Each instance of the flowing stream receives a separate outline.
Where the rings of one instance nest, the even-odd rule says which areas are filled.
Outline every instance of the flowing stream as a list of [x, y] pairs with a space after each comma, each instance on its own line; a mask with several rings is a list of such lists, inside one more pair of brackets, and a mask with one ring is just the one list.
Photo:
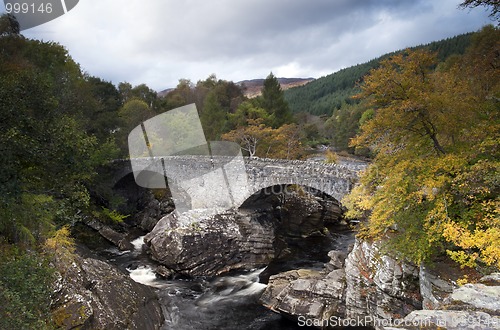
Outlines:
[[[230, 330], [237, 329], [260, 330], [285, 330], [314, 329], [307, 327], [300, 327], [294, 322], [287, 320], [262, 306], [258, 300], [267, 285], [260, 282], [262, 277], [267, 278], [263, 273], [264, 269], [259, 269], [211, 278], [198, 278], [194, 279], [182, 278], [167, 280], [157, 278], [154, 271], [157, 265], [149, 257], [143, 248], [143, 235], [133, 241], [134, 251], [120, 251], [114, 247], [103, 250], [100, 254], [123, 270], [129, 272], [131, 278], [137, 282], [154, 287], [160, 299], [165, 317], [164, 330]], [[296, 249], [300, 252], [295, 260], [288, 262], [279, 262], [269, 266], [273, 273], [299, 267], [319, 267], [327, 261], [326, 253], [332, 249], [345, 249], [352, 240], [352, 232], [346, 232], [337, 235], [337, 240], [314, 239], [307, 243], [310, 247], [301, 246]], [[304, 251], [308, 251], [308, 255], [302, 254]]]

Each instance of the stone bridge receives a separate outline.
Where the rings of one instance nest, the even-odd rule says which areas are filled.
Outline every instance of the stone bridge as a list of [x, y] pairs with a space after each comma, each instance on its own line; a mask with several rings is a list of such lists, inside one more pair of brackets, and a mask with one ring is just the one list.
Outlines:
[[238, 207], [253, 194], [263, 189], [279, 185], [295, 184], [316, 189], [329, 195], [339, 201], [350, 191], [357, 180], [359, 171], [366, 167], [366, 163], [354, 162], [347, 162], [339, 164], [329, 164], [318, 161], [312, 161], [254, 158], [242, 158], [199, 156], [170, 156], [168, 157], [150, 157], [113, 161], [117, 168], [114, 179], [115, 183], [127, 176], [133, 174], [137, 184], [147, 188], [164, 188], [168, 186], [172, 193], [177, 210], [182, 213], [189, 210], [217, 208], [227, 209], [233, 207]]

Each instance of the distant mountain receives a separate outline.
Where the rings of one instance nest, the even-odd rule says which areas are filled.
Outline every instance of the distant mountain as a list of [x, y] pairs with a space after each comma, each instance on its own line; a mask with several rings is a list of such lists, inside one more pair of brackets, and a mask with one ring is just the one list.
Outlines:
[[157, 93], [157, 96], [160, 97], [164, 97], [169, 93], [175, 89], [176, 88], [169, 88], [164, 90], [163, 90]]
[[[285, 98], [288, 102], [293, 113], [306, 112], [315, 115], [330, 115], [341, 107], [343, 103], [350, 103], [355, 102], [351, 97], [359, 91], [357, 85], [370, 70], [379, 66], [380, 61], [398, 53], [403, 50], [381, 56], [366, 63], [356, 65], [317, 79], [303, 86], [289, 89], [285, 91]], [[425, 45], [416, 46], [410, 49], [426, 48], [437, 53], [439, 61], [443, 61], [452, 54], [463, 54], [465, 50], [470, 44], [473, 33], [468, 33]]]
[[[246, 80], [235, 83], [244, 89], [244, 95], [250, 98], [256, 97], [260, 95], [263, 87], [264, 79], [254, 79], [250, 80]], [[314, 78], [277, 78], [283, 90], [304, 85], [314, 80]], [[157, 97], [164, 97], [176, 88], [168, 88], [157, 93]]]
[[[256, 97], [261, 95], [261, 91], [263, 87], [264, 79], [254, 79], [250, 80], [246, 80], [235, 83], [244, 88], [244, 95], [250, 98]], [[278, 82], [280, 83], [282, 89], [285, 90], [295, 87], [302, 86], [314, 80], [314, 78], [278, 78]]]

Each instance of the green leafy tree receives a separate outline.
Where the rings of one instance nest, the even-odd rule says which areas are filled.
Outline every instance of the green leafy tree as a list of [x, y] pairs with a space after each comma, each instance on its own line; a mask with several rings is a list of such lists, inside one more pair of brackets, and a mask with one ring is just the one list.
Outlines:
[[355, 148], [349, 146], [350, 141], [358, 132], [362, 116], [365, 111], [365, 106], [358, 104], [350, 104], [344, 103], [341, 108], [332, 115], [326, 122], [326, 128], [328, 132], [328, 136], [331, 140], [334, 147], [339, 150], [345, 150], [353, 153], [355, 152]]
[[88, 133], [96, 136], [100, 142], [104, 142], [114, 135], [120, 124], [118, 112], [122, 105], [121, 97], [120, 93], [113, 84], [96, 77], [86, 77], [88, 87], [90, 96], [89, 99], [94, 100], [94, 104], [91, 110], [92, 112], [87, 115], [92, 119], [88, 121], [87, 128]]
[[24, 253], [12, 248], [0, 244], [0, 298], [3, 302], [0, 306], [0, 328], [5, 329], [52, 329], [51, 325], [50, 304], [54, 274], [47, 261], [44, 257], [37, 253]]
[[96, 175], [96, 167], [115, 155], [113, 142], [99, 141], [96, 136], [90, 134], [88, 111], [100, 102], [90, 93], [92, 89], [77, 65], [60, 45], [32, 40], [13, 35], [0, 36], [0, 100], [0, 114], [2, 118], [0, 125], [0, 148], [2, 155], [0, 162], [0, 236], [12, 243], [31, 245], [41, 242], [48, 234], [56, 221], [71, 222], [77, 220], [77, 214], [89, 207], [90, 199], [88, 189]]
[[215, 141], [219, 139], [227, 120], [227, 113], [222, 107], [218, 99], [217, 94], [215, 90], [211, 90], [205, 99], [204, 104], [203, 111], [200, 116], [201, 123], [205, 133], [206, 139], [209, 141]]
[[120, 82], [118, 85], [118, 90], [120, 94], [122, 103], [124, 103], [126, 102], [133, 97], [132, 91], [132, 87], [133, 88], [131, 84], [127, 82]]
[[228, 115], [228, 122], [226, 126], [230, 130], [248, 125], [248, 120], [255, 120], [261, 118], [265, 125], [270, 126], [272, 122], [272, 118], [267, 112], [267, 111], [260, 107], [259, 102], [254, 99], [250, 99], [245, 101], [240, 104], [235, 112]]
[[154, 114], [150, 108], [147, 103], [142, 100], [134, 98], [126, 102], [123, 106], [118, 113], [122, 122], [123, 127], [127, 133], [136, 126], [148, 119], [154, 116]]

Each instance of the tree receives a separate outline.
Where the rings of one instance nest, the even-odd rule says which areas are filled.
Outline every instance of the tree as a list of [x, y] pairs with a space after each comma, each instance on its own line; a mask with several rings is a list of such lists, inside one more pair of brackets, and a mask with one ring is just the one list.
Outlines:
[[222, 134], [222, 130], [226, 123], [227, 112], [221, 106], [216, 94], [215, 90], [211, 90], [205, 99], [204, 104], [203, 111], [200, 116], [200, 120], [205, 133], [206, 139], [209, 141], [214, 141], [219, 139], [221, 134]]
[[271, 73], [266, 77], [263, 84], [262, 95], [262, 100], [261, 107], [267, 111], [269, 115], [273, 116], [272, 128], [276, 128], [286, 123], [291, 123], [292, 117], [288, 104], [284, 99], [284, 95], [279, 82], [277, 78]]
[[274, 158], [289, 159], [299, 159], [303, 156], [304, 152], [301, 141], [301, 131], [298, 125], [294, 124], [285, 124], [272, 131], [271, 130], [270, 143], [268, 150], [266, 153], [266, 157]]
[[491, 11], [490, 17], [494, 19], [500, 20], [500, 2], [497, 0], [464, 0], [460, 5], [461, 8], [475, 8], [479, 6], [490, 7]]
[[105, 142], [99, 143], [95, 136], [88, 134], [84, 109], [92, 108], [97, 102], [87, 92], [89, 88], [79, 68], [69, 56], [64, 48], [54, 43], [47, 43], [9, 36], [0, 38], [0, 44], [15, 39], [17, 46], [5, 53], [0, 53], [0, 99], [0, 115], [3, 119], [0, 123], [0, 148], [2, 155], [0, 164], [0, 236], [9, 242], [30, 245], [35, 245], [44, 240], [52, 229], [56, 221], [70, 222], [76, 219], [76, 214], [86, 209], [89, 205], [89, 194], [87, 188], [95, 177], [96, 167], [104, 162], [107, 156], [112, 157], [111, 145]]
[[191, 81], [187, 79], [180, 79], [178, 84], [175, 89], [171, 91], [165, 96], [164, 101], [163, 110], [168, 110], [183, 106], [188, 104], [195, 103], [196, 100], [194, 92], [194, 87], [195, 87]]
[[424, 50], [419, 50], [405, 54], [398, 54], [388, 60], [382, 61], [379, 68], [371, 71], [362, 88], [364, 92], [356, 97], [368, 98], [370, 107], [375, 107], [377, 113], [374, 119], [366, 123], [363, 128], [363, 132], [356, 140], [362, 140], [377, 139], [376, 148], [384, 152], [391, 152], [406, 145], [418, 143], [425, 147], [430, 141], [436, 153], [441, 154], [446, 153], [438, 136], [437, 118], [440, 110], [440, 104], [433, 98], [428, 98], [433, 88], [431, 77], [434, 68], [437, 64], [436, 55]]
[[326, 127], [328, 131], [328, 135], [331, 139], [333, 146], [338, 150], [347, 150], [353, 153], [355, 152], [354, 148], [349, 147], [350, 140], [355, 137], [358, 132], [362, 116], [365, 111], [365, 106], [358, 104], [349, 104], [345, 103], [326, 121]]
[[50, 303], [52, 291], [52, 282], [55, 278], [53, 271], [44, 257], [35, 252], [28, 254], [24, 254], [14, 248], [10, 248], [0, 245], [0, 293], [0, 298], [2, 302], [0, 309], [0, 328], [5, 329], [53, 329], [51, 322], [50, 311]]
[[147, 104], [149, 108], [155, 111], [156, 105], [157, 93], [151, 89], [145, 84], [140, 84], [131, 89], [131, 93], [132, 97], [134, 97], [143, 101]]
[[142, 100], [134, 98], [126, 102], [123, 106], [119, 111], [119, 115], [122, 121], [124, 129], [128, 131], [132, 129], [136, 126], [155, 115], [150, 108], [147, 103]]
[[260, 157], [290, 159], [297, 159], [303, 156], [303, 150], [301, 142], [301, 133], [299, 127], [295, 124], [286, 124], [276, 129], [265, 124], [263, 118], [248, 119], [248, 124], [237, 128], [227, 133], [222, 135], [222, 139], [239, 143], [243, 150], [248, 152], [250, 157]]
[[13, 35], [16, 36], [20, 35], [20, 27], [19, 23], [13, 14], [4, 14], [0, 16], [0, 37], [5, 36], [9, 36]]
[[132, 91], [132, 87], [133, 88], [131, 84], [127, 82], [120, 82], [118, 86], [118, 90], [121, 96], [122, 103], [124, 103], [126, 102], [133, 97]]
[[121, 82], [118, 86], [118, 91], [121, 96], [121, 103], [123, 104], [132, 99], [138, 99], [143, 101], [147, 104], [150, 109], [155, 110], [157, 106], [157, 93], [151, 89], [145, 84], [141, 84], [134, 87], [128, 82]]
[[261, 118], [263, 123], [270, 127], [272, 119], [270, 115], [264, 109], [260, 107], [259, 103], [255, 99], [251, 99], [245, 101], [240, 104], [235, 112], [228, 115], [228, 121], [227, 126], [230, 130], [248, 125], [248, 120], [255, 120]]
[[87, 124], [87, 132], [97, 137], [102, 142], [107, 141], [120, 126], [118, 112], [122, 105], [121, 97], [120, 93], [112, 83], [104, 81], [100, 78], [88, 76], [86, 79], [89, 91], [87, 92], [91, 94], [88, 99], [96, 101], [95, 102], [88, 115], [93, 120], [89, 120]]
[[350, 217], [367, 216], [368, 220], [364, 233], [372, 237], [385, 237], [395, 252], [417, 263], [427, 260], [437, 253], [446, 253], [463, 266], [473, 266], [479, 263], [500, 267], [500, 249], [498, 243], [500, 239], [500, 186], [497, 179], [500, 163], [499, 143], [500, 121], [498, 110], [500, 91], [500, 72], [495, 55], [499, 50], [499, 30], [490, 27], [483, 30], [464, 55], [437, 66], [431, 53], [409, 52], [404, 56], [395, 56], [370, 73], [366, 79], [361, 96], [365, 105], [373, 110], [373, 116], [366, 116], [359, 135], [353, 141], [353, 146], [367, 146], [375, 151], [375, 159], [361, 179], [361, 183], [344, 200]]
[[248, 152], [249, 157], [253, 157], [257, 155], [258, 149], [262, 143], [262, 142], [266, 140], [271, 133], [272, 128], [265, 125], [262, 120], [263, 119], [259, 118], [254, 120], [252, 119], [248, 119], [248, 125], [243, 127], [239, 127], [236, 129], [222, 135], [222, 140], [232, 141], [240, 144], [240, 145], [243, 150]]

